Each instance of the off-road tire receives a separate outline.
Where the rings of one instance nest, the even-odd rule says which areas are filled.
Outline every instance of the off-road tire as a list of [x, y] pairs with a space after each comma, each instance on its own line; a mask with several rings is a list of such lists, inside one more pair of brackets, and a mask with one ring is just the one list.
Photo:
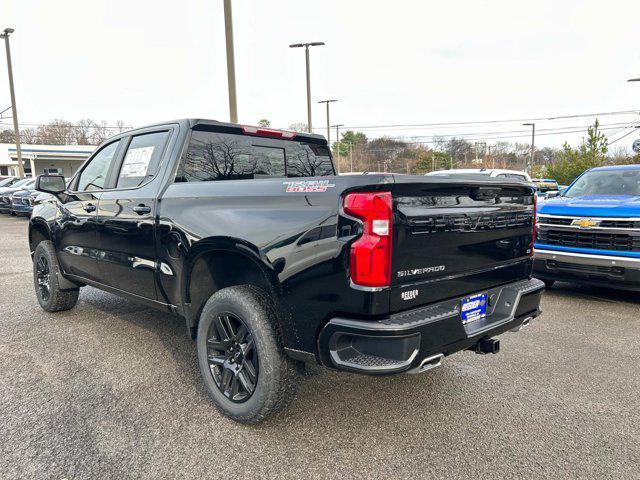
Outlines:
[[[45, 311], [52, 312], [64, 311], [72, 309], [77, 303], [79, 295], [79, 288], [62, 290], [59, 285], [58, 276], [60, 273], [60, 268], [55, 253], [54, 247], [51, 241], [42, 241], [36, 247], [33, 258], [33, 267], [34, 285], [38, 301], [40, 305]], [[49, 296], [45, 295], [39, 282], [38, 269], [38, 265], [43, 259], [48, 266], [49, 272], [48, 278], [49, 284]]]
[[[222, 289], [212, 295], [206, 303], [200, 316], [196, 340], [199, 364], [202, 377], [208, 392], [218, 410], [223, 414], [239, 422], [246, 423], [257, 423], [289, 405], [296, 397], [300, 379], [295, 363], [284, 354], [273, 304], [269, 296], [262, 289], [249, 285], [241, 285]], [[250, 397], [240, 403], [235, 402], [226, 396], [216, 383], [209, 360], [208, 339], [211, 324], [222, 315], [231, 314], [242, 321], [252, 337], [256, 349], [258, 361], [258, 372], [254, 390]]]

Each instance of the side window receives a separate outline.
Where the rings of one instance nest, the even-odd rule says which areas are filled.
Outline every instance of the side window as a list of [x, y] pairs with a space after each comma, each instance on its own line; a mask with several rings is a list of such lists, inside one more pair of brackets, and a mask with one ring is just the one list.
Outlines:
[[89, 164], [85, 167], [79, 177], [76, 190], [79, 191], [94, 191], [103, 189], [111, 164], [114, 159], [120, 140], [118, 140], [104, 147], [91, 159]]
[[328, 147], [321, 145], [290, 142], [290, 146], [287, 149], [287, 177], [308, 177], [334, 175], [333, 166]]
[[117, 181], [116, 188], [130, 188], [139, 186], [147, 180], [153, 177], [157, 172], [163, 152], [169, 136], [169, 131], [164, 131], [145, 134], [137, 135], [132, 138], [121, 166]]
[[186, 154], [182, 159], [175, 178], [175, 182], [190, 182], [268, 178], [322, 176], [335, 174], [329, 151], [326, 146], [300, 142], [275, 139], [266, 139], [249, 136], [194, 129]]
[[253, 144], [258, 142], [266, 143], [252, 137], [213, 132], [194, 130], [185, 156], [182, 160], [176, 176], [175, 182], [188, 182], [234, 180], [277, 177], [285, 177], [285, 151], [281, 141], [272, 146]]

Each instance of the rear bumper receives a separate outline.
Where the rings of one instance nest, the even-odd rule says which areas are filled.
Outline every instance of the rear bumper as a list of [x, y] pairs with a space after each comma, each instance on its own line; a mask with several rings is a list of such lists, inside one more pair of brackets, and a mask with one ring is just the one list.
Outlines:
[[538, 278], [553, 280], [583, 283], [612, 288], [619, 288], [631, 290], [640, 290], [640, 258], [589, 254], [551, 250], [536, 249], [534, 255], [534, 275]]
[[325, 365], [337, 369], [370, 374], [391, 374], [419, 369], [426, 359], [436, 361], [455, 352], [472, 348], [482, 340], [495, 336], [510, 330], [516, 330], [540, 314], [539, 302], [545, 285], [537, 279], [528, 279], [489, 289], [478, 293], [487, 293], [489, 301], [485, 318], [463, 325], [460, 316], [461, 297], [398, 313], [381, 320], [371, 321], [342, 318], [333, 318], [323, 328], [318, 338], [318, 349], [321, 362]]

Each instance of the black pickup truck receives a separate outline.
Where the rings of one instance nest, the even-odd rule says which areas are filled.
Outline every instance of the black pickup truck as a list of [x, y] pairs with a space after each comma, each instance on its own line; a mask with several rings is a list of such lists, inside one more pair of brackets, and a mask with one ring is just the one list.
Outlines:
[[538, 315], [543, 283], [531, 278], [535, 201], [533, 185], [513, 180], [471, 176], [337, 175], [324, 137], [203, 120], [187, 119], [150, 126], [117, 135], [98, 148], [66, 187], [62, 176], [40, 175], [36, 188], [52, 195], [35, 206], [29, 225], [29, 241], [34, 263], [34, 282], [40, 306], [51, 312], [71, 309], [77, 303], [80, 287], [90, 285], [182, 317], [195, 342], [203, 380], [215, 404], [225, 414], [242, 422], [257, 422], [294, 399], [298, 376], [309, 361], [334, 369], [368, 374], [417, 373], [438, 366], [444, 357], [463, 350], [495, 354], [500, 347], [496, 335], [523, 327]]

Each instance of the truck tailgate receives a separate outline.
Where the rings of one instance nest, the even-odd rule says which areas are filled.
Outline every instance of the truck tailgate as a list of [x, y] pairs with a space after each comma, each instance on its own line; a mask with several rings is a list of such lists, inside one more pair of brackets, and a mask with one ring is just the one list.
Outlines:
[[394, 215], [392, 271], [390, 308], [394, 312], [468, 293], [480, 292], [495, 286], [529, 276], [531, 265], [532, 233], [534, 213], [533, 188], [525, 183], [501, 179], [479, 180], [475, 177], [421, 177], [397, 176], [392, 188]]

